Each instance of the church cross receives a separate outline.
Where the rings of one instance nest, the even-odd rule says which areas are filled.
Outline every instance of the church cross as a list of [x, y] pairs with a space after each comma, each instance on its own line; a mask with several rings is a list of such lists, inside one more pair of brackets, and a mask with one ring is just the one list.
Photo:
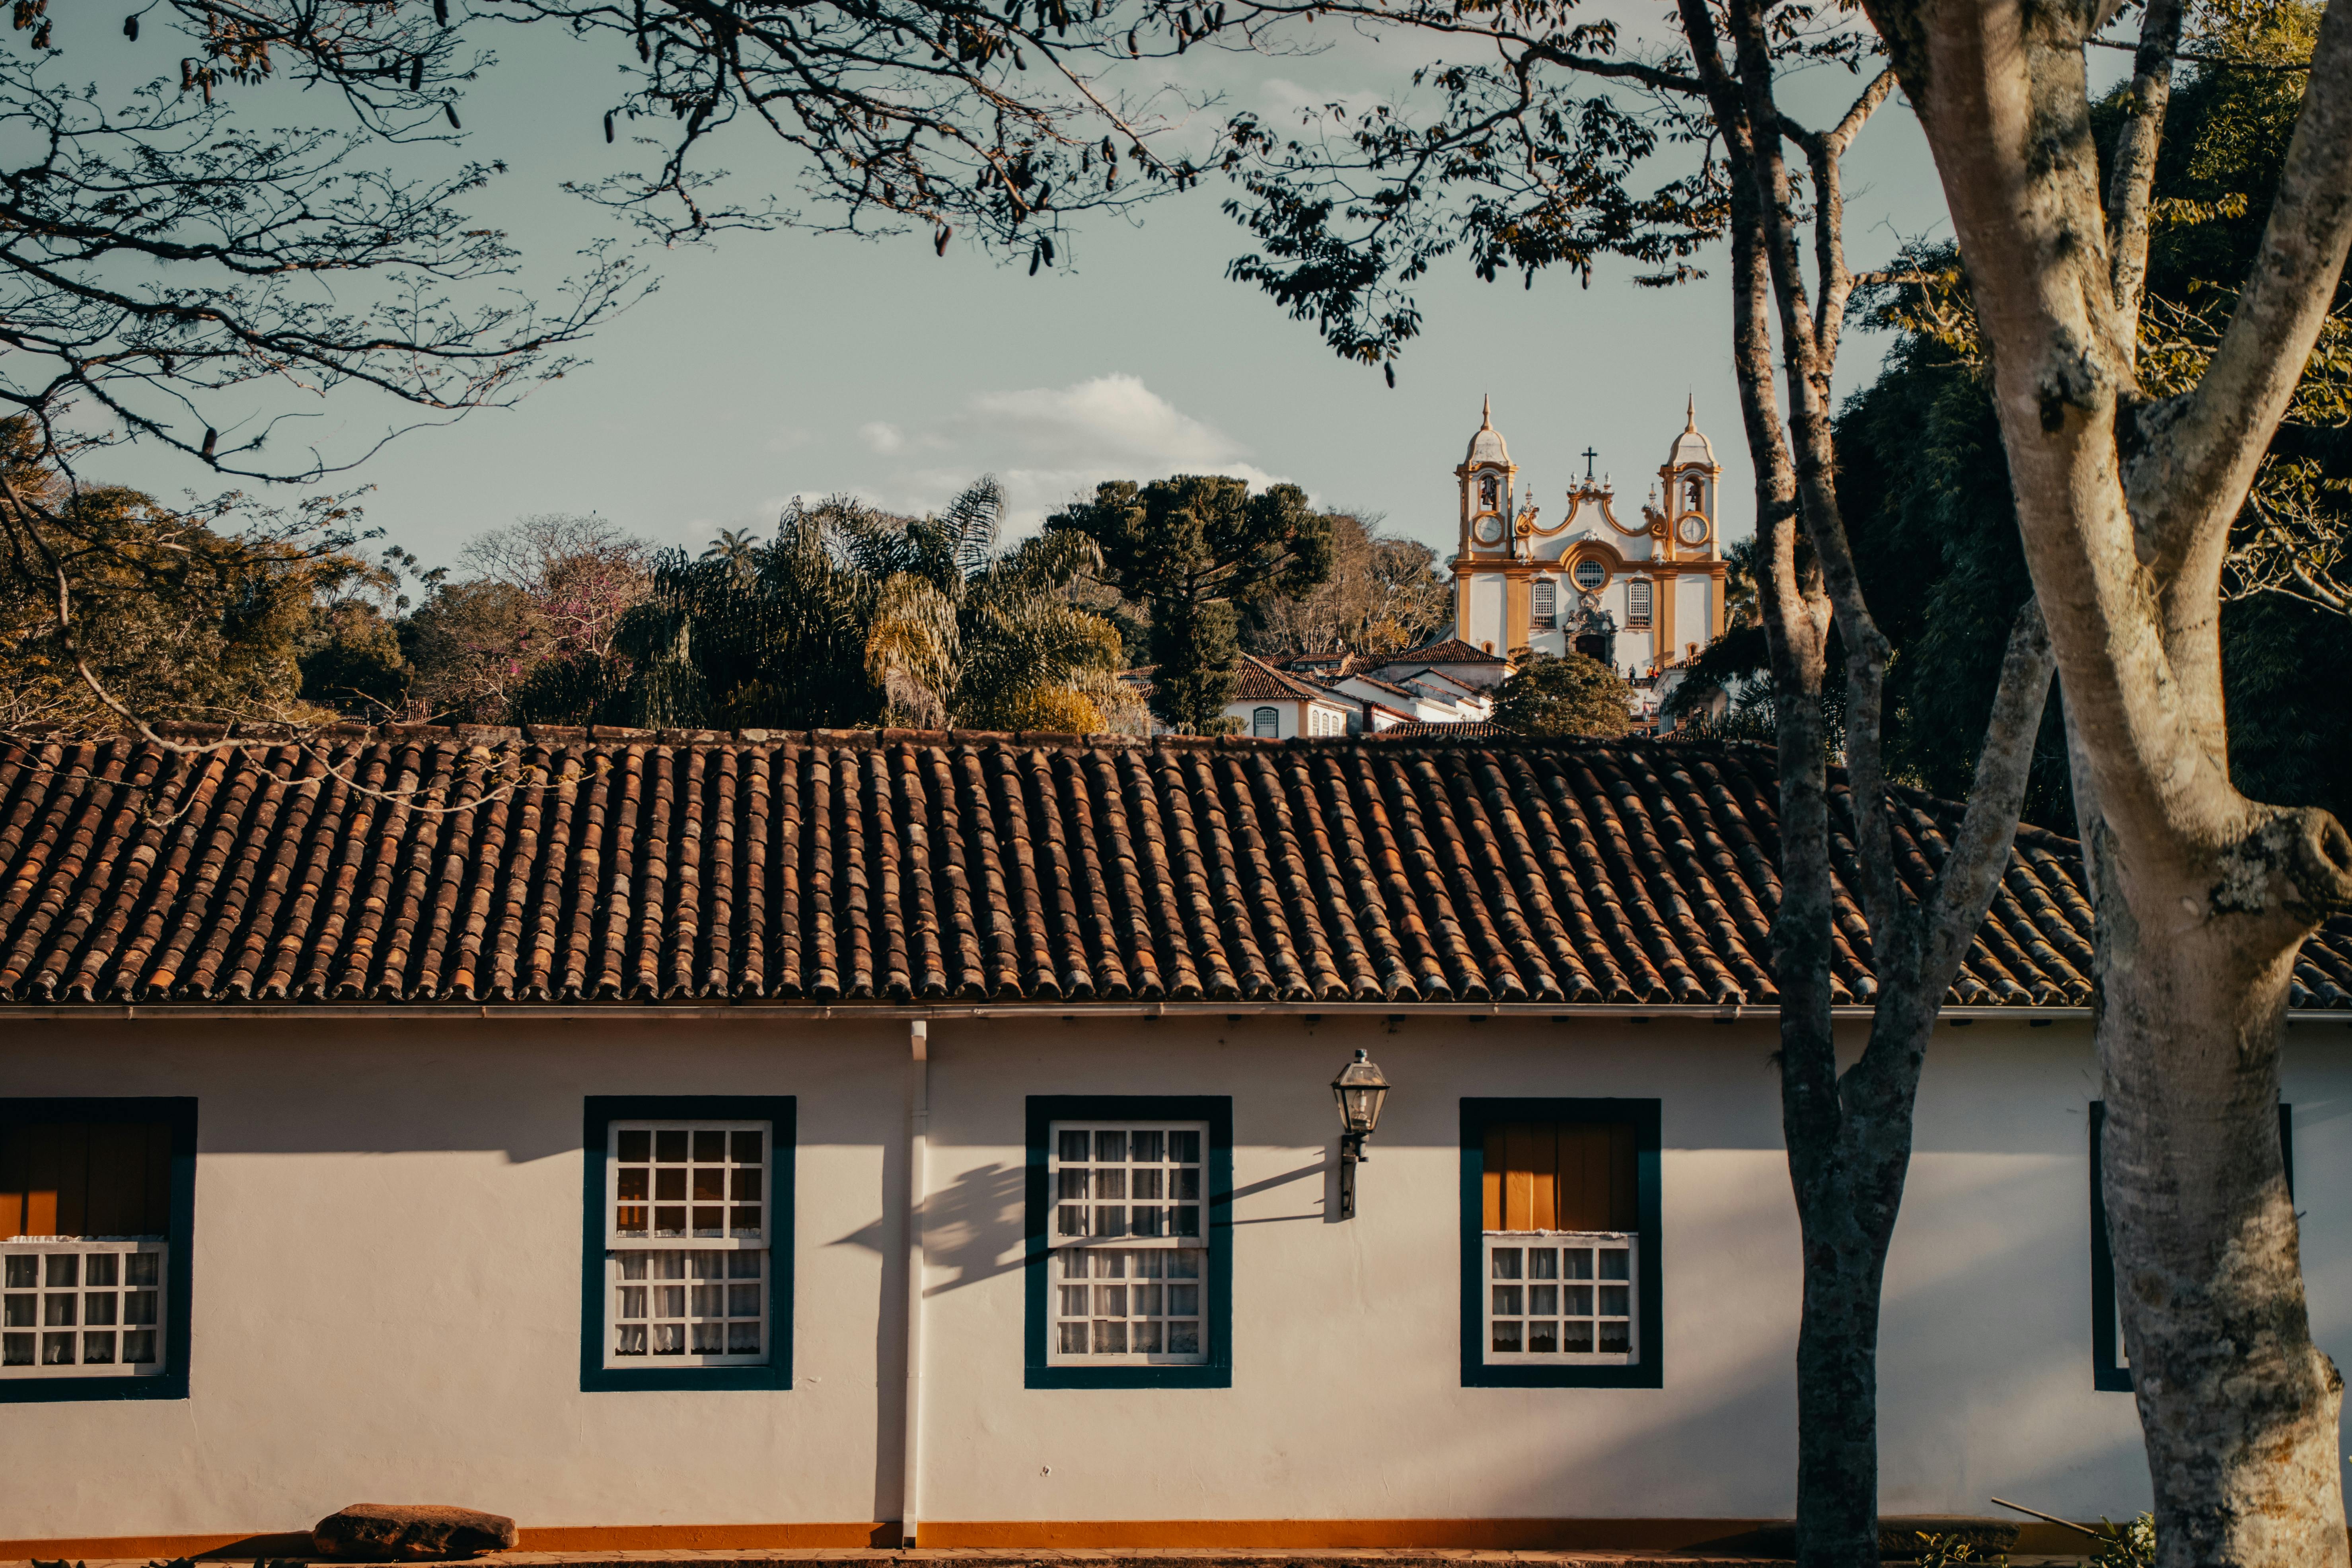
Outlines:
[[1597, 451], [1589, 447], [1580, 455], [1586, 458], [1588, 466], [1587, 479], [1588, 483], [1591, 482], [1594, 477], [1592, 471], [1594, 463], [1597, 458]]

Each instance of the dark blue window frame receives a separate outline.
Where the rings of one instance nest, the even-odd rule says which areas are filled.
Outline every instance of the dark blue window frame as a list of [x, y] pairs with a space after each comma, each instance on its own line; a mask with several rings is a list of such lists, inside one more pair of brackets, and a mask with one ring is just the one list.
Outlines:
[[[2117, 1300], [2113, 1254], [2108, 1236], [2101, 1174], [2105, 1102], [2090, 1101], [2088, 1121], [2090, 1147], [2089, 1173], [2092, 1237], [2093, 1372], [2096, 1391], [2132, 1393], [2135, 1387], [2132, 1369], [2119, 1363], [2117, 1336]], [[2294, 1184], [2291, 1105], [2282, 1102], [2278, 1108], [2283, 1167], [2292, 1202]]]
[[[1461, 1102], [1461, 1381], [1464, 1387], [1560, 1387], [1662, 1388], [1664, 1355], [1662, 1291], [1661, 1102], [1655, 1099], [1465, 1098]], [[1639, 1224], [1638, 1307], [1640, 1361], [1629, 1365], [1491, 1366], [1485, 1360], [1483, 1178], [1486, 1138], [1490, 1125], [1530, 1121], [1622, 1125], [1634, 1129]]]
[[181, 1097], [0, 1099], [0, 1127], [64, 1122], [162, 1122], [170, 1128], [169, 1230], [166, 1277], [164, 1367], [161, 1373], [142, 1376], [0, 1379], [0, 1404], [37, 1404], [89, 1401], [188, 1398], [191, 1348], [194, 1209], [198, 1100]]
[[[1233, 1374], [1232, 1252], [1232, 1099], [1219, 1096], [1030, 1096], [1027, 1100], [1025, 1204], [1024, 1387], [1035, 1389], [1229, 1388]], [[1206, 1175], [1208, 1183], [1208, 1360], [1200, 1365], [1081, 1367], [1049, 1364], [1048, 1345], [1050, 1244], [1048, 1176], [1050, 1128], [1055, 1121], [1206, 1121], [1209, 1131]]]
[[[796, 1096], [591, 1096], [584, 1100], [583, 1276], [581, 1387], [583, 1392], [704, 1390], [789, 1390], [793, 1385], [793, 1269], [795, 1226]], [[766, 1121], [771, 1123], [769, 1191], [769, 1360], [762, 1364], [716, 1367], [614, 1368], [604, 1365], [607, 1279], [605, 1271], [608, 1146], [612, 1121]]]

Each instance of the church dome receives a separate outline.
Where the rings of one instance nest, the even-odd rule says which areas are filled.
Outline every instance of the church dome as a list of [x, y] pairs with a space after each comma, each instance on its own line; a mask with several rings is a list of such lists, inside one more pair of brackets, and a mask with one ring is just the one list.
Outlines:
[[1483, 463], [1509, 464], [1507, 450], [1503, 438], [1493, 427], [1491, 422], [1491, 402], [1489, 398], [1482, 406], [1482, 425], [1470, 441], [1465, 461], [1469, 467]]
[[1678, 467], [1693, 464], [1714, 466], [1716, 460], [1709, 439], [1696, 429], [1695, 418], [1695, 395], [1687, 406], [1685, 430], [1677, 436], [1671, 449], [1669, 467]]

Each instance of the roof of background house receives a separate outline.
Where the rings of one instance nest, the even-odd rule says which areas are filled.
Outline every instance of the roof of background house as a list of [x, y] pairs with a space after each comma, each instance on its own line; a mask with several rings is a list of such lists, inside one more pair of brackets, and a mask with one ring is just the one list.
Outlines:
[[1491, 721], [1470, 720], [1455, 721], [1412, 721], [1379, 732], [1381, 738], [1433, 739], [1509, 739], [1517, 732]]
[[1388, 663], [1388, 668], [1407, 663], [1501, 664], [1508, 662], [1500, 657], [1473, 647], [1457, 637], [1449, 637], [1410, 650]]
[[[1469, 697], [1485, 697], [1484, 690], [1434, 668], [1423, 668], [1399, 678], [1402, 681], [1410, 681], [1426, 678], [1434, 681], [1444, 681]], [[1455, 700], [1452, 699], [1435, 698], [1440, 700]]]
[[[1776, 896], [1772, 759], [1763, 749], [1711, 742], [1087, 738], [919, 732], [458, 731], [418, 726], [324, 736], [306, 749], [253, 742], [182, 754], [131, 741], [0, 746], [0, 1002], [1060, 1002], [1128, 999], [1733, 1006], [1770, 1003], [1768, 924]], [[2090, 922], [2073, 841], [2029, 826], [1950, 1000], [1964, 1005], [2080, 1005], [2089, 997]], [[2352, 1009], [2352, 921], [2308, 944], [2294, 973], [2294, 1006]], [[1897, 858], [1915, 889], [1943, 854], [1958, 806], [1903, 795]], [[1860, 916], [1842, 889], [1834, 963], [1840, 1000], [1867, 998]]]
[[1323, 687], [1291, 675], [1254, 656], [1243, 653], [1238, 658], [1231, 701], [1321, 700], [1334, 703], [1345, 701]]
[[1441, 700], [1360, 671], [1335, 678], [1333, 684], [1337, 685], [1351, 680], [1360, 681], [1367, 685], [1412, 701]]

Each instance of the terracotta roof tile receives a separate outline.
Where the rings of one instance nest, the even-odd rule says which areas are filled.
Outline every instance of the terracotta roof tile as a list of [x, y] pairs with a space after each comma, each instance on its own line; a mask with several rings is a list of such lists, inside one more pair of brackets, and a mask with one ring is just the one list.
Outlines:
[[[512, 742], [431, 729], [353, 733], [312, 751], [251, 743], [183, 755], [130, 742], [0, 746], [0, 1002], [915, 1002], [1169, 999], [1717, 1006], [1769, 1005], [1769, 925], [1778, 889], [1771, 759], [1758, 748], [1691, 742], [1535, 741], [1497, 736], [1486, 725], [1427, 725], [1367, 741], [1125, 740], [881, 731], [710, 737], [563, 733]], [[2079, 1005], [2089, 1000], [2090, 919], [2073, 842], [2029, 826], [1948, 1000], [1969, 1005]], [[1898, 874], [1916, 892], [1947, 856], [1958, 806], [1906, 794], [1895, 844]], [[2352, 921], [2333, 921], [2295, 968], [2293, 1005], [2352, 1010]], [[1867, 999], [1866, 935], [1851, 899], [1842, 899], [1834, 946], [1838, 998]]]

